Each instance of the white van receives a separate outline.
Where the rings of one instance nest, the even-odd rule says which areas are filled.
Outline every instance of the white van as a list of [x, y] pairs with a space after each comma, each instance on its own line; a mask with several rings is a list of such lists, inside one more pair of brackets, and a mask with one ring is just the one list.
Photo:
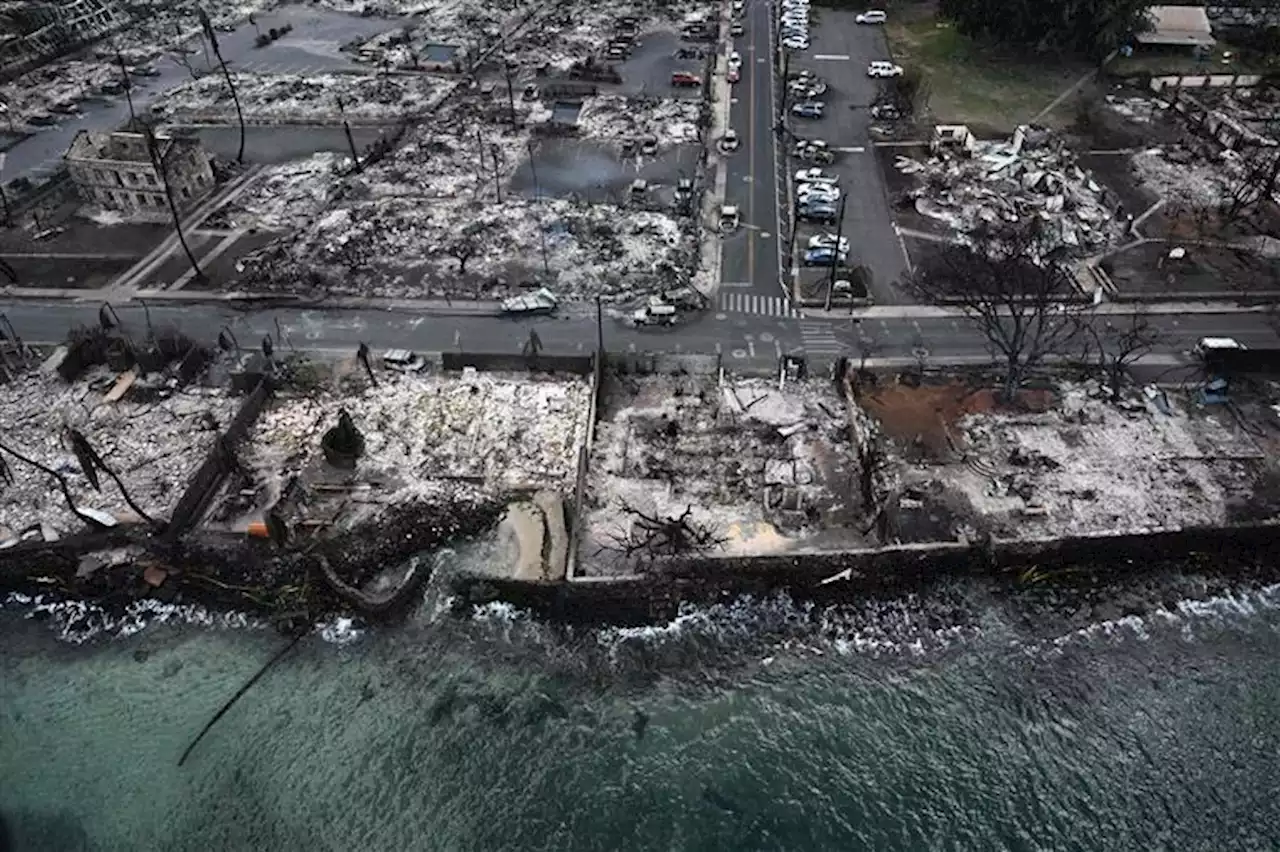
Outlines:
[[1227, 350], [1244, 350], [1245, 346], [1232, 338], [1226, 337], [1204, 337], [1199, 340], [1194, 350], [1195, 355], [1203, 358], [1212, 353]]

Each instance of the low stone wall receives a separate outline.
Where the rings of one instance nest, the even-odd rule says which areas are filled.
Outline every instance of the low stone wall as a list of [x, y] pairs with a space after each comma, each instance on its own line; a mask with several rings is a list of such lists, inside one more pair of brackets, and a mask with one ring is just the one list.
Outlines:
[[1196, 528], [1026, 541], [995, 541], [982, 544], [948, 543], [901, 546], [870, 550], [744, 557], [706, 557], [666, 561], [640, 576], [538, 585], [462, 575], [452, 581], [459, 606], [503, 599], [546, 619], [581, 624], [639, 624], [672, 619], [682, 603], [703, 603], [722, 600], [727, 595], [766, 595], [782, 590], [797, 598], [826, 603], [914, 591], [946, 578], [985, 576], [1015, 582], [1027, 569], [1038, 568], [1038, 576], [1051, 578], [1058, 569], [1073, 568], [1072, 579], [1096, 574], [1133, 575], [1197, 557], [1211, 556], [1220, 571], [1280, 550], [1280, 523], [1218, 528]]
[[528, 356], [516, 353], [486, 353], [442, 352], [440, 356], [442, 369], [451, 372], [459, 372], [470, 366], [479, 371], [490, 372], [506, 371], [513, 372], [533, 371], [569, 373], [579, 375], [586, 375], [592, 372], [593, 357], [589, 355], [564, 355], [542, 354]]

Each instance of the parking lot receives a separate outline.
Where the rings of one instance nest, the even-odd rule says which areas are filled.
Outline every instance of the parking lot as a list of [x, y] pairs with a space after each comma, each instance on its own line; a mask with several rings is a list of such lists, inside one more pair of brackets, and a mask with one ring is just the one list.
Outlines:
[[[825, 140], [836, 155], [835, 162], [822, 168], [838, 177], [844, 205], [842, 234], [850, 240], [849, 266], [866, 266], [871, 273], [870, 294], [875, 304], [902, 304], [909, 301], [895, 284], [906, 274], [907, 266], [900, 239], [893, 225], [887, 194], [876, 163], [869, 132], [871, 107], [882, 84], [866, 75], [868, 63], [889, 58], [882, 28], [856, 24], [856, 11], [813, 6], [810, 15], [810, 49], [789, 51], [788, 75], [809, 70], [828, 86], [820, 99], [825, 103], [824, 116], [814, 120], [788, 114], [788, 151], [796, 138]], [[802, 223], [796, 235], [793, 267], [798, 268], [800, 300], [824, 300], [830, 272], [820, 268], [804, 268], [800, 262], [809, 237], [836, 229]], [[816, 164], [787, 157], [787, 179], [794, 204], [794, 173]], [[788, 98], [788, 112], [795, 101]]]

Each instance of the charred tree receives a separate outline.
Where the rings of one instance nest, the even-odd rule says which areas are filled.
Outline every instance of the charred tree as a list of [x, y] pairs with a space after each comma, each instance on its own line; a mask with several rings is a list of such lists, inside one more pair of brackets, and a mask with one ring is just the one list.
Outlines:
[[627, 535], [614, 537], [613, 541], [601, 548], [619, 553], [628, 558], [647, 558], [669, 557], [702, 553], [723, 545], [727, 538], [716, 535], [711, 528], [692, 519], [692, 505], [688, 506], [679, 516], [664, 517], [657, 513], [647, 514], [623, 501], [621, 510], [628, 517], [630, 529]]
[[197, 12], [202, 29], [208, 42], [212, 49], [222, 73], [232, 99], [236, 111], [239, 128], [239, 145], [237, 157], [237, 163], [242, 164], [244, 160], [245, 140], [245, 123], [237, 91], [234, 84], [225, 61], [222, 56], [216, 32], [206, 11], [198, 7]]
[[186, 238], [182, 225], [180, 212], [177, 205], [169, 177], [167, 158], [174, 149], [173, 145], [162, 146], [156, 136], [153, 127], [147, 123], [143, 128], [149, 158], [156, 172], [166, 199], [176, 233], [192, 268], [195, 279], [200, 283], [207, 280]]
[[969, 245], [949, 244], [923, 264], [904, 282], [909, 292], [925, 302], [955, 305], [976, 325], [985, 338], [994, 357], [1001, 361], [1004, 369], [1002, 398], [1010, 403], [1031, 371], [1043, 364], [1047, 356], [1066, 353], [1079, 329], [1078, 317], [1084, 305], [1075, 299], [1076, 290], [1057, 248], [1047, 250], [1036, 220], [1026, 223], [975, 232]]
[[1122, 388], [1130, 377], [1130, 368], [1157, 345], [1163, 336], [1161, 330], [1152, 325], [1147, 316], [1141, 313], [1134, 313], [1117, 326], [1109, 319], [1095, 318], [1091, 321], [1082, 321], [1081, 325], [1084, 338], [1083, 361], [1096, 367], [1107, 384], [1109, 400], [1114, 402], [1120, 399]]

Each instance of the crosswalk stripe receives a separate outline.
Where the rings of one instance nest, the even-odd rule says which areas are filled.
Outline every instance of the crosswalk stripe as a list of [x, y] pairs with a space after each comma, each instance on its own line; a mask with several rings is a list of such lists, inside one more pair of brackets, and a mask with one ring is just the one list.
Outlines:
[[749, 314], [797, 318], [802, 315], [800, 311], [791, 307], [787, 299], [780, 296], [764, 296], [757, 294], [734, 292], [722, 292], [718, 298], [718, 310]]

